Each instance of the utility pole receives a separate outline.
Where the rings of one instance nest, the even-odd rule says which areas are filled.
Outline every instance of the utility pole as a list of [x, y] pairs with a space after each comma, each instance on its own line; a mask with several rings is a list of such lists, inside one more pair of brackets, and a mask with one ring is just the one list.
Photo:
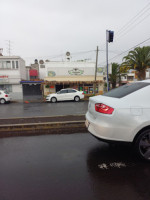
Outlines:
[[98, 50], [99, 52], [98, 47], [97, 45], [96, 54], [96, 58], [95, 71], [95, 78], [94, 89], [94, 93], [95, 95], [96, 85], [97, 72], [98, 58]]

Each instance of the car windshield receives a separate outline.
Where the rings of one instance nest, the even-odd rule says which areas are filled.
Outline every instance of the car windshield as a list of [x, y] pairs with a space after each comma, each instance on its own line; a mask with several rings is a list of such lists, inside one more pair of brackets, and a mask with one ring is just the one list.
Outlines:
[[117, 98], [121, 98], [126, 96], [136, 91], [149, 85], [150, 85], [150, 83], [142, 82], [134, 82], [136, 83], [131, 83], [130, 85], [130, 83], [119, 87], [111, 90], [111, 91], [108, 92], [102, 95], [105, 96]]

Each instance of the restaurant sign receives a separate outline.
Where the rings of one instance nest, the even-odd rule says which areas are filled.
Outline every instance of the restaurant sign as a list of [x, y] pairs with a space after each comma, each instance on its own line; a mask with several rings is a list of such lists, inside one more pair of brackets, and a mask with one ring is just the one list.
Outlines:
[[84, 72], [85, 71], [78, 68], [73, 68], [73, 69], [68, 71], [69, 74], [72, 75], [82, 75]]

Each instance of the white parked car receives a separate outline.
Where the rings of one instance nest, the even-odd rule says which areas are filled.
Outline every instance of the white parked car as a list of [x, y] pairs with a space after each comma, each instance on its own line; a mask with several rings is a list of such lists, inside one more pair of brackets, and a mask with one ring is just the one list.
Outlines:
[[63, 89], [56, 93], [50, 94], [46, 97], [46, 101], [48, 102], [52, 102], [54, 103], [58, 101], [60, 101], [73, 100], [77, 102], [84, 98], [84, 94], [83, 91], [79, 91], [74, 89], [68, 88], [67, 89]]
[[3, 90], [0, 90], [0, 103], [3, 104], [7, 102], [10, 102], [11, 99], [9, 93]]
[[110, 142], [114, 141], [127, 142], [133, 143], [138, 154], [143, 158], [150, 161], [150, 80], [145, 80], [143, 81], [139, 81], [129, 84], [120, 87], [112, 90], [102, 95], [90, 98], [88, 107], [88, 111], [86, 114], [86, 126], [91, 134], [100, 139]]

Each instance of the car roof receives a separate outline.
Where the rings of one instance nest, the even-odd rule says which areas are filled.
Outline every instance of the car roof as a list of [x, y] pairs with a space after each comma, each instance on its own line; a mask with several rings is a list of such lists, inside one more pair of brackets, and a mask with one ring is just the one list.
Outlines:
[[70, 90], [75, 90], [77, 89], [70, 88], [66, 88], [65, 89], [61, 89], [61, 90], [65, 90], [72, 89]]

